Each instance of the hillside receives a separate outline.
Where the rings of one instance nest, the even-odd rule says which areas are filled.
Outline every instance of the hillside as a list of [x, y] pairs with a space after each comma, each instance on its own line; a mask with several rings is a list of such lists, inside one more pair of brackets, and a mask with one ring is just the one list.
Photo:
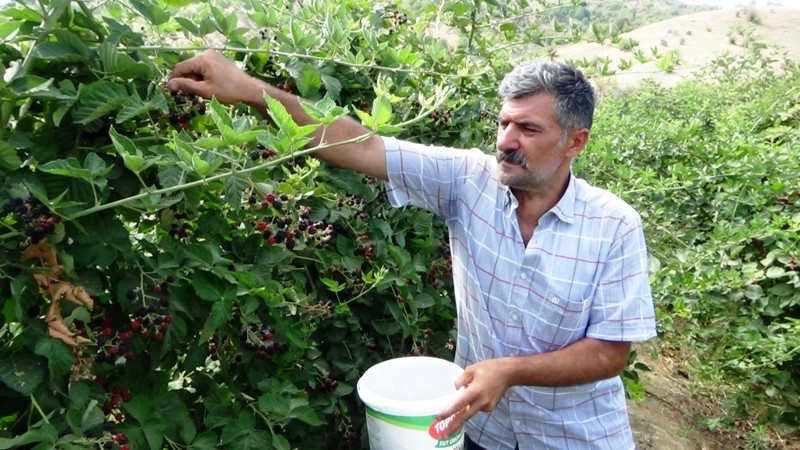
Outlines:
[[[788, 7], [762, 7], [746, 11], [729, 9], [701, 12], [674, 18], [641, 27], [622, 35], [623, 38], [630, 38], [639, 42], [639, 49], [649, 56], [654, 48], [661, 54], [671, 51], [677, 52], [681, 61], [672, 73], [659, 70], [655, 63], [636, 64], [630, 69], [610, 77], [596, 78], [599, 85], [614, 86], [624, 89], [634, 87], [644, 79], [651, 78], [666, 86], [672, 86], [689, 76], [699, 67], [724, 54], [737, 54], [743, 51], [744, 34], [751, 33], [755, 40], [777, 49], [793, 60], [800, 60], [800, 30], [797, 26], [800, 21], [800, 8]], [[558, 48], [557, 58], [565, 60], [591, 59], [595, 57], [606, 57], [615, 62], [625, 59], [633, 59], [633, 52], [625, 51], [613, 46], [594, 43], [581, 43]]]

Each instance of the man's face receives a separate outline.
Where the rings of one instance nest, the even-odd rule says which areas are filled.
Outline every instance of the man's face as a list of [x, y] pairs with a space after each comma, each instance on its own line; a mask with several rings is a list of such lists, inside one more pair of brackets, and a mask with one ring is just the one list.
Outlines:
[[569, 150], [571, 139], [567, 139], [565, 143], [560, 143], [562, 131], [555, 119], [555, 102], [553, 94], [539, 94], [520, 99], [508, 100], [504, 103], [499, 114], [497, 143], [498, 161], [498, 175], [501, 183], [515, 189], [531, 191], [542, 191], [561, 188], [569, 169], [570, 160], [574, 155]]

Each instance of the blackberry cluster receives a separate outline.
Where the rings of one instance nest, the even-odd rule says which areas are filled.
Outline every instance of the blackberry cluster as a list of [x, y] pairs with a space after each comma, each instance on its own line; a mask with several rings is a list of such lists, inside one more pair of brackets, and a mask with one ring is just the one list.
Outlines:
[[[236, 304], [231, 319], [232, 324], [239, 324], [241, 328], [240, 339], [245, 350], [252, 352], [257, 359], [269, 360], [283, 348], [282, 344], [274, 339], [277, 337], [275, 329], [266, 324], [260, 323], [248, 323], [242, 319], [240, 308]], [[216, 344], [213, 352], [216, 353]]]
[[[143, 337], [151, 337], [157, 341], [163, 340], [166, 333], [172, 322], [173, 318], [168, 312], [169, 301], [166, 296], [168, 286], [174, 282], [175, 278], [169, 275], [165, 280], [158, 284], [153, 289], [155, 294], [159, 295], [157, 305], [153, 304], [145, 307], [140, 307], [130, 321], [129, 325], [132, 330], [139, 331]], [[127, 293], [127, 298], [132, 301], [136, 299], [137, 295], [135, 291], [131, 291]]]
[[60, 223], [60, 217], [55, 215], [39, 200], [30, 195], [27, 199], [15, 198], [4, 204], [3, 209], [4, 215], [13, 214], [17, 214], [25, 225], [24, 231], [25, 235], [29, 238], [31, 243], [36, 244], [40, 242], [48, 236], [54, 233], [56, 224]]
[[364, 199], [353, 196], [348, 196], [344, 197], [339, 197], [337, 207], [342, 208], [346, 206], [353, 209], [355, 215], [364, 220], [369, 220], [370, 216], [367, 210], [367, 205]]
[[125, 362], [134, 358], [129, 345], [129, 341], [133, 339], [134, 335], [130, 329], [117, 330], [113, 323], [110, 316], [94, 318], [88, 325], [79, 321], [74, 321], [79, 335], [88, 338], [93, 338], [98, 347], [98, 352], [94, 358], [95, 362], [113, 364], [120, 358], [124, 358]]
[[105, 450], [112, 450], [116, 448], [120, 450], [130, 450], [131, 447], [125, 434], [121, 433], [110, 433], [105, 436], [101, 444], [101, 448]]
[[268, 160], [276, 156], [277, 154], [276, 150], [267, 147], [259, 143], [254, 150], [250, 151], [249, 155], [252, 161], [257, 161], [261, 159]]
[[345, 284], [347, 287], [347, 292], [356, 295], [361, 292], [367, 287], [362, 277], [362, 271], [357, 268], [353, 269], [348, 272], [347, 269], [341, 266], [335, 266], [331, 269], [330, 276], [331, 279], [339, 283]]
[[[368, 242], [364, 244], [357, 246], [354, 251], [354, 255], [363, 257], [366, 261], [370, 261], [374, 260], [375, 256], [376, 245], [372, 242]], [[362, 234], [358, 236], [358, 240], [365, 241], [369, 241], [369, 236]]]
[[[306, 243], [315, 245], [319, 249], [331, 243], [334, 235], [334, 229], [332, 225], [318, 221], [314, 221], [311, 217], [311, 207], [302, 205], [298, 207], [299, 220], [294, 227], [294, 220], [291, 214], [283, 215], [275, 215], [269, 218], [256, 222], [255, 230], [261, 234], [265, 244], [270, 245], [283, 244], [287, 249], [292, 250], [298, 245], [298, 240], [305, 235]], [[278, 195], [269, 192], [260, 204], [262, 208], [270, 209], [276, 213], [289, 209], [287, 204], [293, 199], [286, 194]], [[248, 202], [252, 207], [259, 203], [257, 197], [250, 195]]]
[[408, 23], [409, 19], [408, 15], [401, 11], [392, 11], [385, 13], [383, 17], [387, 20], [390, 26], [390, 30], [396, 30], [400, 26]]
[[107, 394], [107, 398], [102, 407], [104, 413], [108, 416], [113, 417], [115, 422], [120, 423], [125, 419], [123, 412], [122, 414], [121, 406], [123, 402], [126, 403], [132, 401], [132, 393], [128, 390], [115, 385]]
[[430, 114], [430, 118], [436, 122], [436, 124], [448, 124], [452, 122], [453, 116], [453, 112], [450, 110], [446, 110], [442, 112], [435, 111]]
[[198, 115], [204, 115], [206, 111], [206, 105], [202, 98], [192, 95], [187, 94], [181, 91], [171, 91], [174, 106], [174, 110], [170, 112], [168, 119], [171, 124], [182, 130], [187, 130], [189, 127], [189, 122]]
[[172, 223], [170, 229], [168, 233], [169, 235], [178, 239], [184, 239], [188, 237], [191, 230], [191, 225], [184, 220], [188, 218], [188, 215], [184, 213], [179, 213], [175, 215], [175, 222]]

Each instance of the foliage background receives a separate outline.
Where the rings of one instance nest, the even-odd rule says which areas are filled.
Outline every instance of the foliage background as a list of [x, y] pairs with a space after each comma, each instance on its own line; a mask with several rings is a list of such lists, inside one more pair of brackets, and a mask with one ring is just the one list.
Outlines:
[[[242, 107], [171, 96], [163, 84], [173, 64], [205, 47], [219, 48], [253, 74], [320, 103], [314, 112], [324, 123], [348, 111], [379, 131], [425, 142], [493, 150], [496, 83], [512, 64], [519, 49], [534, 46], [542, 55], [559, 42], [614, 37], [556, 21], [537, 20], [558, 7], [511, 3], [455, 1], [414, 6], [309, 0], [287, 8], [282, 4], [131, 0], [99, 3], [47, 0], [10, 4], [0, 14], [3, 80], [0, 84], [0, 169], [4, 214], [0, 220], [0, 338], [0, 448], [364, 448], [363, 412], [353, 389], [360, 374], [375, 362], [402, 355], [427, 354], [451, 358], [453, 318], [446, 232], [438, 220], [420, 211], [389, 209], [381, 183], [319, 164], [303, 146], [308, 129], [297, 127], [277, 108], [265, 119]], [[723, 388], [731, 403], [710, 425], [758, 424], [783, 432], [797, 426], [798, 402], [798, 158], [798, 97], [796, 65], [769, 66], [756, 49], [740, 59], [722, 58], [701, 79], [670, 90], [647, 85], [633, 95], [606, 96], [600, 104], [593, 142], [576, 163], [576, 173], [623, 196], [641, 212], [646, 222], [662, 341], [697, 351], [697, 372]], [[459, 38], [454, 47], [428, 34], [436, 23], [445, 23]], [[647, 369], [633, 358], [625, 377], [630, 394], [642, 393], [636, 372]], [[68, 328], [66, 337], [53, 331], [61, 324]]]

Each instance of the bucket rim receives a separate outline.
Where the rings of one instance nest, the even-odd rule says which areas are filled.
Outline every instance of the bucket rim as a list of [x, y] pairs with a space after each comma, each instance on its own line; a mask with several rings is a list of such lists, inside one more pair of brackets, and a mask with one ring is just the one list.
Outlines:
[[459, 393], [453, 384], [453, 392], [436, 398], [416, 401], [391, 399], [365, 388], [365, 384], [380, 371], [396, 365], [406, 365], [412, 363], [422, 367], [429, 367], [433, 365], [450, 368], [460, 373], [464, 369], [451, 361], [442, 358], [423, 356], [407, 356], [385, 360], [370, 367], [359, 379], [357, 385], [357, 391], [360, 398], [366, 406], [376, 411], [386, 414], [407, 417], [421, 417], [435, 415], [454, 401]]

